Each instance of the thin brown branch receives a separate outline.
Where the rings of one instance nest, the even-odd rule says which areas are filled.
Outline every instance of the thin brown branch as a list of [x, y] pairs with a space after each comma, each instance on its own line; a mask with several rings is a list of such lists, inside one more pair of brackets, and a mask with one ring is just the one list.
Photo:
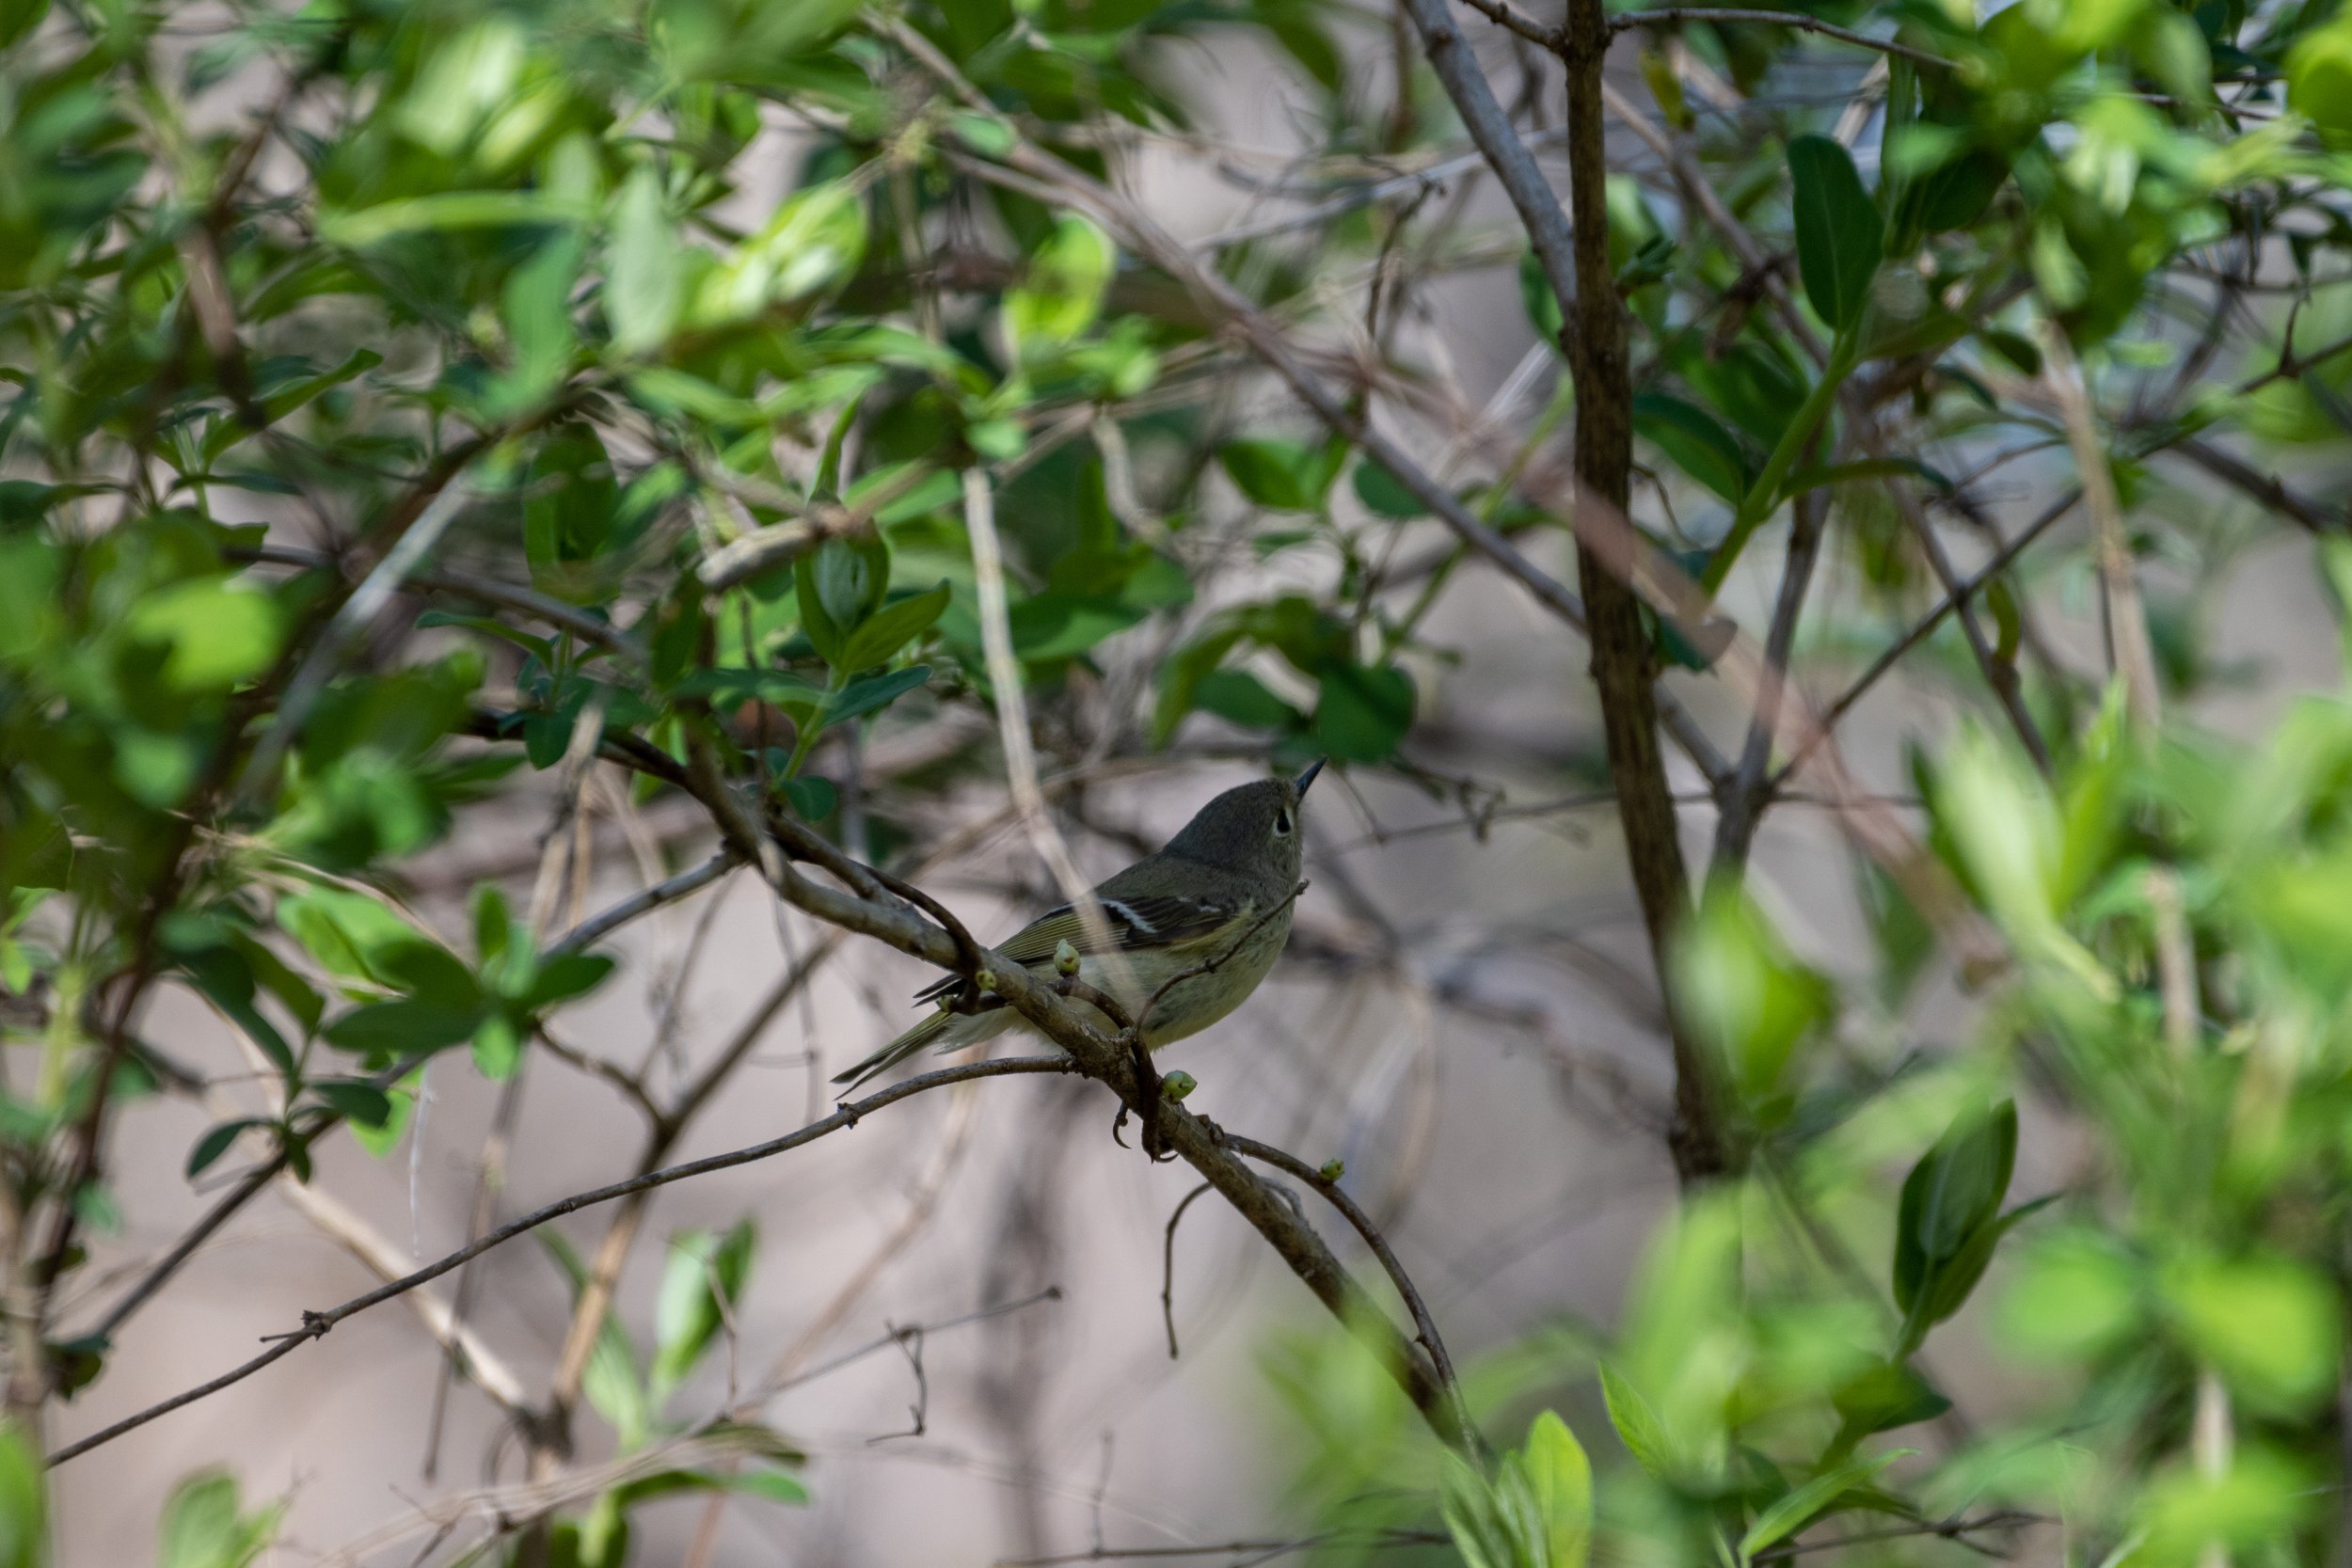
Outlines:
[[1376, 1226], [1342, 1185], [1338, 1178], [1282, 1149], [1248, 1138], [1228, 1133], [1223, 1140], [1227, 1146], [1311, 1184], [1345, 1217], [1371, 1249], [1406, 1305], [1415, 1323], [1417, 1339], [1429, 1354], [1440, 1383], [1453, 1404], [1465, 1433], [1476, 1432], [1450, 1359], [1425, 1301]]
[[621, 900], [568, 930], [547, 949], [548, 958], [581, 950], [596, 943], [619, 928], [660, 908], [688, 897], [720, 879], [742, 863], [732, 847], [723, 847], [707, 861]]
[[1707, 24], [1742, 23], [1789, 27], [1943, 70], [1956, 69], [1957, 62], [1936, 54], [1894, 40], [1866, 35], [1802, 12], [1728, 8], [1674, 8], [1621, 13], [1613, 20], [1613, 30], [1672, 27], [1692, 23]]
[[1166, 1227], [1164, 1243], [1164, 1282], [1161, 1296], [1170, 1360], [1178, 1358], [1180, 1352], [1173, 1314], [1173, 1263], [1175, 1240], [1180, 1222], [1194, 1201], [1213, 1189], [1205, 1182], [1191, 1190], [1176, 1206]]
[[[449, 1360], [461, 1366], [469, 1379], [512, 1417], [527, 1415], [527, 1395], [518, 1376], [459, 1318], [453, 1307], [430, 1291], [418, 1288], [405, 1297]], [[281, 1196], [382, 1280], [389, 1282], [401, 1276], [400, 1255], [393, 1245], [357, 1214], [313, 1183], [288, 1181], [281, 1183]]]

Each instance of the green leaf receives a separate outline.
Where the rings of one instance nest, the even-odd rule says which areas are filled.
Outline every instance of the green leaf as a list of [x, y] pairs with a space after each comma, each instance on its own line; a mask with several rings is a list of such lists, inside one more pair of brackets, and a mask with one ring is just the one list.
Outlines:
[[581, 996], [602, 983], [617, 967], [615, 959], [603, 954], [574, 952], [558, 955], [539, 968], [522, 1002], [533, 1011]]
[[1842, 333], [1858, 322], [1867, 302], [1871, 279], [1883, 258], [1883, 224], [1846, 149], [1832, 138], [1808, 135], [1792, 138], [1788, 149], [1799, 266], [1804, 289], [1813, 309], [1832, 328]]
[[921, 687], [930, 679], [930, 666], [917, 665], [855, 681], [838, 692], [822, 711], [822, 725], [827, 728], [882, 708], [905, 694]]
[[811, 1499], [805, 1487], [795, 1478], [780, 1469], [763, 1465], [731, 1473], [677, 1470], [662, 1471], [624, 1483], [612, 1493], [626, 1507], [651, 1497], [688, 1492], [724, 1491], [789, 1506], [804, 1505]]
[[1226, 472], [1246, 497], [1261, 505], [1277, 510], [1313, 511], [1319, 507], [1323, 486], [1318, 477], [1319, 455], [1296, 442], [1271, 438], [1246, 437], [1228, 441], [1219, 448], [1218, 458]]
[[2014, 1101], [2005, 1101], [1991, 1109], [1964, 1111], [1906, 1177], [1899, 1205], [1897, 1247], [1892, 1283], [1898, 1304], [1907, 1314], [1916, 1311], [1937, 1267], [1957, 1257], [1978, 1230], [1993, 1222], [2013, 1170], [2017, 1129]]
[[1950, 1408], [1951, 1402], [1938, 1392], [1907, 1363], [1883, 1361], [1838, 1390], [1833, 1402], [1843, 1421], [1865, 1436], [1933, 1418]]
[[1709, 413], [1685, 401], [1662, 393], [1647, 392], [1635, 395], [1632, 404], [1636, 432], [1661, 449], [1687, 474], [1727, 501], [1738, 504], [1751, 481], [1746, 453], [1736, 436]]
[[1365, 508], [1376, 515], [1401, 521], [1415, 519], [1428, 515], [1428, 508], [1388, 468], [1374, 459], [1366, 458], [1356, 466], [1352, 481], [1354, 492]]
[[[776, 780], [776, 787], [783, 795], [796, 816], [805, 821], [818, 822], [833, 814], [838, 803], [838, 791], [833, 782], [820, 776], [811, 775], [804, 777]], [[777, 770], [785, 765], [786, 755], [778, 752]]]
[[1077, 657], [1146, 618], [1148, 610], [1119, 599], [1051, 589], [1029, 595], [1009, 607], [1008, 621], [1015, 650], [1025, 662], [1040, 663]]
[[225, 944], [201, 950], [183, 958], [182, 967], [198, 990], [241, 1028], [282, 1073], [292, 1074], [294, 1055], [283, 1037], [254, 1005], [255, 988], [250, 970], [234, 949]]
[[176, 1487], [165, 1504], [159, 1531], [158, 1568], [246, 1568], [273, 1542], [284, 1504], [275, 1503], [248, 1515], [241, 1514], [237, 1483], [226, 1470], [207, 1469], [186, 1479]]
[[1720, 1055], [1742, 1099], [1760, 1120], [1772, 1121], [1772, 1104], [1784, 1091], [1798, 1045], [1835, 1016], [1836, 993], [1826, 978], [1798, 960], [1738, 882], [1725, 879], [1709, 882], [1695, 912], [1677, 932], [1670, 953], [1669, 972], [1677, 1002], [1695, 1033]]
[[389, 1113], [381, 1124], [374, 1126], [353, 1123], [351, 1130], [355, 1141], [373, 1158], [382, 1159], [399, 1146], [413, 1117], [423, 1069], [420, 1068], [388, 1091]]
[[904, 646], [930, 628], [947, 607], [952, 595], [950, 586], [943, 581], [931, 590], [884, 606], [865, 618], [846, 639], [836, 667], [846, 671], [862, 671], [885, 663]]
[[145, 641], [166, 643], [170, 647], [163, 671], [165, 681], [180, 692], [222, 690], [264, 673], [276, 657], [283, 636], [283, 616], [278, 602], [268, 594], [224, 576], [193, 578], [147, 594], [137, 600], [128, 622], [132, 635]]
[[1590, 1550], [1594, 1523], [1593, 1481], [1589, 1459], [1571, 1431], [1556, 1414], [1548, 1410], [1534, 1419], [1521, 1451], [1522, 1464], [1534, 1497], [1545, 1544], [1545, 1568], [1584, 1568]]
[[2288, 104], [2331, 138], [2352, 137], [2352, 15], [2339, 12], [2330, 22], [2305, 34], [2287, 53], [2285, 63]]
[[364, 1081], [345, 1078], [315, 1081], [310, 1086], [316, 1095], [341, 1116], [357, 1126], [380, 1129], [389, 1122], [392, 1114], [392, 1101], [384, 1091]]
[[522, 1034], [515, 1021], [504, 1012], [492, 1012], [484, 1017], [471, 1032], [472, 1054], [477, 1067], [487, 1079], [502, 1081], [512, 1076], [520, 1061], [523, 1046]]
[[437, 1050], [461, 1042], [474, 1034], [478, 1019], [474, 1012], [454, 1010], [426, 1002], [404, 999], [365, 1005], [347, 1012], [326, 1028], [323, 1037], [340, 1049], [379, 1056], [396, 1056]]
[[2227, 1259], [2199, 1259], [2182, 1264], [2166, 1273], [2161, 1288], [2180, 1339], [2221, 1374], [2236, 1396], [2253, 1408], [2287, 1417], [2316, 1407], [2334, 1389], [2342, 1351], [2341, 1306], [2337, 1291], [2320, 1272], [2285, 1258], [2260, 1256]]
[[755, 1235], [749, 1220], [739, 1222], [723, 1237], [706, 1230], [691, 1230], [674, 1236], [656, 1307], [656, 1349], [650, 1380], [656, 1403], [684, 1380], [722, 1327], [740, 1296], [753, 1261]]
[[824, 705], [827, 689], [786, 670], [732, 665], [698, 671], [677, 683], [675, 690], [681, 696], [705, 696], [723, 709], [750, 702], [763, 702], [795, 714], [814, 713]]
[[796, 563], [796, 583], [803, 627], [819, 655], [837, 671], [858, 668], [842, 663], [850, 632], [881, 607], [887, 590], [890, 567], [888, 548], [878, 538], [856, 540], [834, 538]]
[[1255, 675], [1240, 669], [1216, 670], [1200, 678], [1193, 692], [1197, 706], [1244, 727], [1286, 730], [1303, 727], [1306, 717], [1272, 692]]
[[1645, 1472], [1661, 1481], [1671, 1480], [1675, 1472], [1670, 1441], [1655, 1411], [1643, 1394], [1605, 1363], [1598, 1369], [1604, 1401], [1613, 1427], [1630, 1455]]
[[2042, 357], [2039, 347], [2022, 334], [1993, 327], [1979, 327], [1977, 333], [1979, 341], [2020, 373], [2028, 376], [2038, 376], [2042, 373]]
[[248, 1128], [274, 1125], [264, 1118], [248, 1117], [235, 1119], [211, 1127], [192, 1148], [185, 1165], [185, 1175], [192, 1180], [220, 1159], [234, 1143], [239, 1135]]
[[445, 192], [385, 202], [355, 211], [323, 210], [317, 225], [321, 238], [333, 245], [360, 249], [398, 235], [421, 231], [566, 224], [590, 218], [590, 212], [576, 200], [539, 191], [469, 190]]
[[1441, 1456], [1441, 1515], [1466, 1568], [1522, 1568], [1489, 1484], [1470, 1464], [1449, 1449]]
[[665, 209], [660, 175], [648, 165], [634, 171], [623, 187], [613, 209], [603, 304], [612, 330], [613, 346], [623, 354], [639, 355], [666, 342], [679, 313], [684, 277], [679, 239]]
[[1025, 362], [1080, 337], [1094, 321], [1116, 265], [1118, 252], [1106, 233], [1083, 216], [1065, 214], [1031, 258], [1025, 281], [1006, 293], [1003, 309], [1006, 327], [1018, 357]]
[[1760, 1513], [1738, 1544], [1741, 1562], [1795, 1533], [1846, 1492], [1867, 1481], [1895, 1461], [1917, 1453], [1917, 1449], [1897, 1449], [1886, 1453], [1848, 1461], [1778, 1499]]
[[829, 288], [850, 277], [862, 258], [866, 238], [866, 212], [860, 185], [848, 181], [834, 181], [802, 190], [786, 200], [759, 232], [744, 242], [725, 263], [709, 270], [694, 294], [693, 318], [700, 325], [716, 325], [753, 317], [770, 309]]
[[576, 235], [566, 232], [544, 245], [529, 261], [515, 270], [503, 293], [503, 311], [513, 363], [490, 399], [491, 406], [501, 413], [517, 413], [544, 400], [568, 373], [580, 341], [572, 316], [571, 294], [580, 266], [580, 248]]
[[1914, 1322], [1930, 1326], [1947, 1320], [1959, 1310], [1982, 1277], [2000, 1241], [2016, 1225], [2057, 1199], [2055, 1194], [2017, 1207], [1974, 1231], [1955, 1255], [1931, 1265], [1929, 1283], [1919, 1299]]
[[[636, 1350], [617, 1314], [607, 1312], [583, 1374], [581, 1388], [591, 1406], [612, 1425], [623, 1452], [642, 1447], [651, 1429], [652, 1410], [639, 1374]], [[532, 1232], [568, 1279], [575, 1306], [588, 1282], [588, 1271], [568, 1241], [549, 1227]]]
[[1417, 694], [1410, 675], [1395, 666], [1369, 667], [1348, 663], [1327, 670], [1320, 680], [1320, 699], [1311, 723], [1311, 734], [1328, 755], [1346, 762], [1382, 762], [1393, 753], [1413, 723]]

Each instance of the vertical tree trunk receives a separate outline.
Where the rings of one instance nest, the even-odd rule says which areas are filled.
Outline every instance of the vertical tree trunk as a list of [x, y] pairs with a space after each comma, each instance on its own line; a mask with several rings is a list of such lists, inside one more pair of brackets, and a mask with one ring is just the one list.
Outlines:
[[[1669, 941], [1689, 905], [1687, 876], [1659, 740], [1651, 642], [1638, 599], [1628, 582], [1580, 538], [1577, 554], [1607, 749], [1630, 870], [1666, 997], [1677, 1072], [1676, 1121], [1668, 1141], [1677, 1174], [1686, 1186], [1723, 1174], [1732, 1163], [1716, 1105], [1710, 1064], [1692, 1041], [1673, 1004], [1665, 970]], [[1614, 283], [1608, 241], [1605, 133], [1600, 82], [1610, 34], [1601, 0], [1569, 0], [1565, 36], [1576, 297], [1563, 342], [1575, 389], [1575, 465], [1581, 491], [1625, 515], [1629, 507], [1632, 430], [1626, 312]]]

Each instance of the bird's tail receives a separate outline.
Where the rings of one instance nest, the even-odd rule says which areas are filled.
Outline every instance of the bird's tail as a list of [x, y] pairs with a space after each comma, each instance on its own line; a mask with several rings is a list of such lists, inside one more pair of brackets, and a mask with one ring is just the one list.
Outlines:
[[928, 1047], [939, 1042], [950, 1027], [960, 1020], [960, 1014], [943, 1008], [897, 1037], [871, 1055], [834, 1077], [832, 1082], [854, 1089], [872, 1078]]

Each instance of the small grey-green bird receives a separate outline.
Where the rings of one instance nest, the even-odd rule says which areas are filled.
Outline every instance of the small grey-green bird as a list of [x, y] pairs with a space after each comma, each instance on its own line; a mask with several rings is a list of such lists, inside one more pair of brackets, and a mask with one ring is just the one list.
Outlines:
[[[1068, 941], [1080, 956], [1078, 979], [1119, 999], [1133, 1016], [1171, 979], [1208, 963], [1214, 965], [1173, 985], [1150, 1008], [1143, 1037], [1151, 1050], [1200, 1032], [1227, 1016], [1253, 992], [1287, 942], [1301, 863], [1299, 806], [1323, 763], [1319, 759], [1291, 779], [1269, 779], [1234, 787], [1214, 798], [1161, 849], [1101, 882], [1092, 892], [1104, 918], [1109, 948], [1092, 939], [1076, 909], [1067, 903], [1044, 913], [997, 946], [1001, 955], [1042, 975], [1052, 974], [1059, 944]], [[917, 992], [916, 1001], [940, 1003], [938, 1011], [833, 1081], [854, 1087], [930, 1045], [947, 1053], [986, 1041], [1026, 1022], [1009, 1007], [961, 1015], [945, 1006], [962, 982], [954, 975]]]

